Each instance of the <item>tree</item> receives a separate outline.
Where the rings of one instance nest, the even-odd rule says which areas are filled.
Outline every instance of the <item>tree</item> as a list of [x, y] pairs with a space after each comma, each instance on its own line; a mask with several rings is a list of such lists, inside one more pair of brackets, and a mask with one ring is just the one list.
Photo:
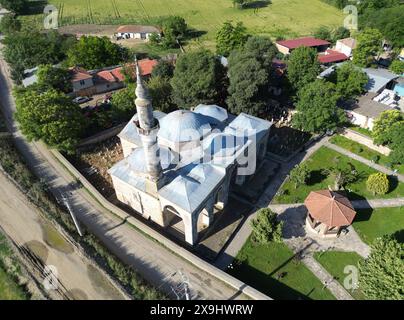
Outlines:
[[1, 18], [0, 23], [0, 31], [4, 34], [9, 34], [19, 32], [21, 29], [21, 23], [19, 19], [13, 14], [6, 14]]
[[26, 8], [28, 5], [28, 0], [0, 0], [0, 5], [4, 8], [18, 14], [23, 13]]
[[132, 83], [125, 88], [112, 94], [111, 105], [112, 103], [112, 111], [114, 115], [114, 118], [120, 119], [122, 121], [126, 121], [130, 119], [136, 112], [136, 108], [135, 101], [136, 97], [135, 92], [135, 87]]
[[394, 60], [391, 64], [389, 68], [392, 72], [398, 75], [400, 75], [404, 74], [404, 61], [396, 60]]
[[251, 221], [252, 231], [252, 239], [255, 243], [264, 245], [268, 244], [273, 241], [276, 242], [282, 242], [282, 235], [283, 221], [278, 221], [277, 213], [273, 213], [269, 208], [265, 208], [259, 210], [257, 214], [257, 218]]
[[350, 37], [350, 30], [346, 29], [346, 28], [341, 26], [341, 27], [336, 28], [332, 33], [332, 40], [333, 42], [337, 42], [337, 40], [344, 39]]
[[403, 261], [404, 253], [404, 244], [391, 236], [384, 236], [380, 238], [377, 238], [371, 246], [371, 253], [367, 259], [359, 262], [359, 270], [360, 274], [359, 281], [359, 286], [368, 299], [375, 300], [404, 300], [404, 291], [403, 287], [404, 279], [404, 265]]
[[336, 69], [335, 73], [336, 79], [336, 88], [337, 92], [342, 98], [347, 100], [352, 99], [360, 95], [365, 92], [365, 85], [368, 83], [369, 79], [365, 72], [361, 70], [356, 68], [351, 62], [344, 64], [340, 67]]
[[307, 165], [303, 163], [299, 165], [298, 165], [292, 170], [291, 170], [289, 179], [294, 185], [294, 186], [296, 190], [299, 185], [301, 185], [305, 184], [310, 176], [310, 171]]
[[168, 113], [175, 110], [175, 106], [172, 101], [172, 87], [168, 78], [159, 76], [154, 76], [148, 81], [147, 85], [151, 96], [153, 101], [154, 108], [166, 113]]
[[277, 52], [276, 48], [270, 39], [261, 37], [250, 37], [247, 41], [242, 49], [233, 51], [230, 55], [228, 71], [230, 84], [228, 90], [229, 95], [227, 102], [230, 111], [235, 114], [242, 112], [257, 116], [265, 114], [271, 97], [269, 91], [271, 85], [273, 81], [273, 76], [272, 61]]
[[218, 88], [220, 84], [218, 80], [220, 77], [221, 67], [219, 62], [215, 56], [210, 52], [206, 50], [198, 50], [181, 55], [178, 59], [171, 83], [173, 90], [173, 102], [181, 108], [187, 108], [189, 109], [201, 103], [212, 103], [218, 98]]
[[404, 120], [402, 113], [398, 110], [389, 110], [382, 112], [379, 116], [374, 122], [374, 126], [372, 132], [374, 143], [378, 145], [385, 145], [391, 143], [391, 137], [389, 131], [393, 126], [396, 123]]
[[34, 90], [27, 90], [20, 94], [16, 94], [16, 103], [17, 109], [16, 114], [16, 118], [24, 135], [30, 140], [42, 140], [48, 145], [69, 153], [73, 153], [86, 126], [85, 120], [78, 105], [72, 102], [71, 98], [53, 89], [51, 89], [43, 93], [39, 93]]
[[307, 132], [323, 133], [329, 130], [335, 130], [340, 125], [347, 121], [344, 111], [336, 106], [340, 96], [337, 94], [335, 85], [324, 80], [317, 80], [302, 88], [299, 92], [296, 107], [297, 112], [292, 119], [293, 125], [297, 128]]
[[329, 41], [331, 42], [333, 39], [331, 31], [327, 26], [321, 26], [315, 30], [313, 34], [314, 37], [320, 39], [324, 40]]
[[218, 31], [216, 34], [216, 50], [218, 55], [229, 56], [232, 51], [236, 49], [240, 49], [244, 45], [248, 38], [247, 30], [242, 22], [237, 22], [235, 26], [233, 25], [231, 21], [226, 21]]
[[357, 46], [353, 52], [353, 62], [357, 65], [361, 67], [368, 67], [373, 64], [375, 57], [381, 52], [381, 48], [383, 37], [379, 30], [376, 29], [366, 28], [358, 34], [357, 39]]
[[72, 66], [77, 65], [87, 69], [95, 69], [117, 65], [128, 58], [128, 50], [112, 42], [106, 37], [84, 36], [68, 51], [68, 63]]
[[348, 167], [344, 166], [341, 165], [337, 162], [335, 166], [322, 170], [322, 173], [332, 178], [334, 182], [333, 190], [338, 191], [345, 188], [348, 184], [353, 183], [358, 180], [359, 175], [357, 171], [354, 166], [350, 163], [348, 163]]
[[55, 67], [49, 64], [47, 64], [38, 66], [37, 76], [38, 78], [38, 84], [46, 87], [55, 89], [65, 93], [68, 93], [72, 91], [72, 85], [70, 81], [70, 74], [68, 70], [59, 67]]
[[188, 27], [186, 22], [184, 18], [179, 16], [171, 16], [163, 20], [162, 26], [163, 32], [165, 36], [168, 34], [172, 34], [176, 39], [181, 38], [183, 38], [186, 34], [188, 30]]
[[388, 178], [386, 174], [382, 173], [378, 172], [380, 173], [371, 174], [368, 178], [366, 184], [368, 191], [372, 192], [374, 196], [375, 195], [383, 195], [387, 193], [388, 193], [390, 186]]
[[290, 82], [293, 89], [297, 92], [307, 84], [313, 82], [317, 77], [321, 70], [317, 52], [315, 49], [306, 47], [299, 47], [293, 51], [290, 55], [288, 63], [287, 74]]
[[173, 77], [174, 71], [174, 66], [170, 63], [166, 61], [162, 60], [160, 61], [159, 61], [157, 65], [153, 68], [152, 73], [152, 77], [159, 77], [171, 79]]
[[404, 162], [404, 121], [400, 121], [394, 124], [393, 124], [388, 133], [390, 142], [389, 146], [392, 151], [390, 155], [390, 157], [393, 163], [399, 164], [403, 164]]

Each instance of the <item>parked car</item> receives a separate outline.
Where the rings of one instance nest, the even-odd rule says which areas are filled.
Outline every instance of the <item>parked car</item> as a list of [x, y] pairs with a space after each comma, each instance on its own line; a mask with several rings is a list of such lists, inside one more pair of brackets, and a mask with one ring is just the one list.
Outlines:
[[75, 97], [77, 98], [73, 99], [73, 102], [80, 104], [87, 103], [85, 102], [91, 101], [91, 98], [87, 97], [83, 97], [79, 96], [80, 97]]

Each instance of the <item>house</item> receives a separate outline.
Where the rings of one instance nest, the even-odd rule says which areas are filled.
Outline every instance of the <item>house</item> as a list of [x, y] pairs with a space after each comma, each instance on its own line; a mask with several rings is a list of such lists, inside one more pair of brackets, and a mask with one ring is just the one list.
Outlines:
[[111, 176], [117, 199], [133, 209], [144, 218], [150, 220], [164, 228], [173, 228], [190, 246], [198, 243], [199, 232], [211, 226], [218, 212], [228, 205], [230, 189], [235, 185], [241, 186], [254, 176], [257, 170], [256, 164], [261, 163], [266, 153], [269, 134], [272, 123], [265, 120], [242, 113], [236, 117], [229, 115], [225, 109], [215, 105], [199, 105], [193, 110], [178, 110], [167, 114], [153, 110], [151, 98], [137, 67], [136, 109], [137, 113], [119, 135], [123, 147], [125, 159], [115, 164], [108, 172]]
[[161, 33], [159, 29], [153, 26], [131, 25], [123, 25], [125, 26], [121, 26], [117, 29], [115, 34], [118, 39], [135, 39], [148, 40], [151, 35], [154, 34], [159, 34]]
[[353, 38], [344, 38], [346, 39], [341, 39], [337, 41], [335, 48], [335, 50], [346, 55], [346, 56], [350, 57], [353, 55], [353, 51], [356, 47], [357, 45], [357, 41]]
[[290, 54], [293, 50], [301, 46], [315, 48], [319, 52], [323, 52], [327, 50], [331, 43], [327, 41], [319, 39], [312, 37], [306, 37], [302, 38], [276, 41], [276, 46], [279, 52], [280, 52], [286, 55]]
[[345, 55], [345, 54], [334, 50], [328, 49], [323, 53], [320, 53], [318, 56], [319, 61], [321, 64], [326, 66], [335, 63], [339, 63], [344, 61], [349, 60], [349, 56]]
[[366, 91], [373, 93], [381, 93], [385, 89], [392, 89], [393, 83], [394, 85], [394, 80], [398, 78], [399, 76], [385, 69], [381, 68], [376, 69], [374, 68], [364, 68], [363, 70], [369, 78], [369, 82], [365, 87]]

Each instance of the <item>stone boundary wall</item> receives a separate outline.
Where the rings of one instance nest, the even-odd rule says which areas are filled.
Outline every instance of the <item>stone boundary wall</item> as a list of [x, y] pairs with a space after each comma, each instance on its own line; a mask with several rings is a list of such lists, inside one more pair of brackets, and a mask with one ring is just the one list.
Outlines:
[[367, 136], [356, 131], [350, 129], [346, 129], [340, 134], [344, 137], [364, 145], [367, 147], [384, 155], [389, 156], [389, 155], [391, 151], [388, 147], [380, 146], [375, 145], [370, 137]]
[[51, 148], [50, 151], [56, 159], [58, 159], [72, 175], [80, 181], [83, 185], [97, 200], [102, 206], [123, 220], [125, 220], [132, 225], [152, 237], [165, 247], [178, 254], [192, 264], [204, 271], [214, 276], [218, 279], [255, 300], [271, 300], [273, 299], [223, 271], [195, 255], [184, 248], [178, 245], [150, 227], [133, 217], [123, 210], [109, 202], [61, 153]]
[[108, 139], [118, 135], [123, 129], [126, 125], [128, 123], [124, 123], [103, 131], [80, 141], [78, 148], [102, 142]]

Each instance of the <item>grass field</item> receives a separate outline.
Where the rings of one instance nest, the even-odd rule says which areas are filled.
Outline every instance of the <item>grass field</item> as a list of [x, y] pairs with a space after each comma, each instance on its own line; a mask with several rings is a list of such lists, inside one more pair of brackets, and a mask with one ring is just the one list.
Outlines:
[[[373, 160], [373, 157], [377, 156], [379, 159], [377, 163], [388, 168], [391, 166], [391, 161], [389, 157], [384, 155], [365, 146], [359, 143], [339, 135], [333, 137], [330, 142], [339, 146], [351, 152], [356, 154], [369, 160]], [[404, 165], [397, 165], [392, 168], [397, 169], [399, 173], [404, 174]]]
[[385, 235], [392, 234], [401, 231], [401, 239], [399, 240], [404, 241], [402, 233], [404, 229], [404, 207], [397, 207], [395, 208], [382, 208], [374, 209], [358, 210], [353, 226], [363, 241], [370, 244], [378, 237]]
[[391, 179], [391, 187], [389, 192], [385, 195], [374, 195], [366, 189], [366, 181], [369, 175], [378, 172], [364, 164], [363, 164], [326, 147], [322, 147], [309, 158], [306, 162], [311, 173], [309, 180], [305, 185], [300, 185], [296, 190], [291, 182], [286, 182], [282, 187], [279, 194], [274, 198], [273, 203], [282, 203], [286, 204], [293, 203], [302, 203], [311, 191], [326, 189], [334, 184], [332, 177], [324, 176], [321, 170], [335, 166], [336, 160], [338, 160], [340, 166], [348, 167], [348, 164], [351, 163], [359, 173], [359, 178], [356, 182], [348, 184], [346, 187], [349, 199], [357, 199], [394, 198], [404, 196], [404, 184], [395, 182]]
[[[332, 300], [336, 298], [324, 287], [320, 280], [301, 262], [295, 259], [292, 251], [284, 243], [272, 243], [266, 246], [260, 245], [254, 245], [249, 238], [238, 254], [237, 257], [242, 263], [231, 270], [231, 274], [260, 291], [277, 300], [290, 300], [303, 299], [326, 300]], [[277, 276], [283, 272], [285, 276], [278, 281]]]
[[337, 27], [343, 24], [343, 12], [318, 0], [274, 0], [267, 5], [260, 8], [256, 11], [252, 8], [240, 10], [233, 7], [231, 0], [49, 0], [49, 3], [55, 5], [59, 10], [60, 21], [64, 24], [93, 23], [100, 24], [143, 23], [152, 22], [157, 17], [172, 15], [179, 15], [185, 18], [192, 28], [205, 32], [204, 40], [213, 40], [216, 31], [225, 20], [243, 21], [251, 33], [258, 34], [265, 34], [275, 37], [279, 35], [291, 36], [298, 35], [308, 35], [319, 26], [326, 25], [332, 27]]
[[[317, 252], [314, 256], [317, 261], [344, 287], [344, 279], [349, 275], [344, 273], [345, 266], [353, 266], [358, 267], [358, 262], [364, 259], [355, 252], [327, 251], [325, 252]], [[357, 289], [351, 289], [347, 291], [357, 300], [362, 300], [366, 298], [359, 288]]]

